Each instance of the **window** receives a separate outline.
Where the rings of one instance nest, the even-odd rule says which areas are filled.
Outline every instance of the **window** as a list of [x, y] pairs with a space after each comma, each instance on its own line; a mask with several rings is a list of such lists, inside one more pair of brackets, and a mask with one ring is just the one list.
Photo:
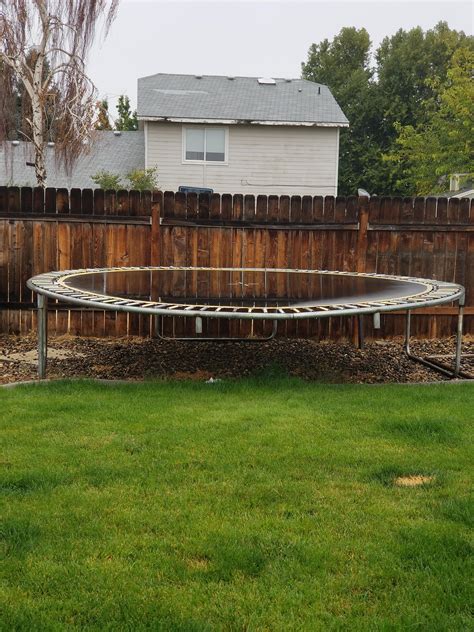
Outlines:
[[186, 129], [186, 160], [204, 160], [205, 136], [205, 129]]
[[221, 129], [205, 129], [205, 143], [206, 161], [210, 161], [221, 162], [225, 161], [225, 130]]
[[227, 139], [227, 132], [226, 128], [209, 128], [189, 127], [184, 129], [183, 139], [184, 143], [184, 161], [214, 162], [226, 163], [227, 155], [226, 147]]

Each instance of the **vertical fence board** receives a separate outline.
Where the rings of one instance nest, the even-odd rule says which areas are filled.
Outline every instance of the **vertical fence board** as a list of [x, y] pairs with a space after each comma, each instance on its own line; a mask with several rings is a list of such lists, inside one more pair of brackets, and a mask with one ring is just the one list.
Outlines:
[[64, 188], [56, 189], [56, 213], [61, 214], [69, 214], [70, 210], [69, 194], [68, 190]]
[[267, 219], [269, 223], [275, 223], [278, 221], [279, 211], [279, 201], [278, 196], [270, 195], [268, 198], [267, 215]]
[[209, 193], [200, 193], [198, 196], [198, 217], [201, 219], [209, 219], [210, 207], [210, 197]]
[[33, 189], [30, 187], [22, 187], [20, 191], [21, 201], [21, 214], [28, 214], [33, 212]]
[[280, 197], [279, 203], [279, 207], [278, 222], [284, 224], [288, 224], [290, 220], [290, 196], [284, 195]]
[[130, 214], [129, 203], [129, 192], [126, 190], [118, 190], [117, 193], [117, 215], [122, 216], [126, 216]]
[[7, 213], [8, 209], [8, 187], [4, 186], [0, 186], [0, 213]]
[[70, 189], [70, 210], [71, 214], [82, 214], [82, 193], [81, 189], [75, 188]]

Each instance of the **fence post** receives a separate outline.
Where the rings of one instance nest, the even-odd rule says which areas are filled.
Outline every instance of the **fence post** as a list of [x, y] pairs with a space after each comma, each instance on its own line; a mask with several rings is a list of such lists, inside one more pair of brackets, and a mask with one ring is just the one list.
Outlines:
[[[358, 229], [356, 259], [356, 272], [366, 272], [366, 263], [368, 242], [367, 238], [369, 219], [369, 198], [365, 196], [358, 196]], [[361, 350], [364, 344], [364, 317], [353, 317], [353, 335], [352, 333], [353, 343]]]
[[358, 201], [358, 216], [359, 222], [357, 244], [356, 269], [357, 272], [366, 272], [366, 259], [368, 243], [367, 237], [369, 221], [369, 198], [365, 197], [359, 196]]
[[163, 196], [161, 191], [154, 190], [152, 193], [151, 218], [151, 234], [150, 238], [151, 242], [150, 247], [150, 265], [155, 266], [159, 265], [160, 249], [160, 219], [162, 215], [162, 202]]

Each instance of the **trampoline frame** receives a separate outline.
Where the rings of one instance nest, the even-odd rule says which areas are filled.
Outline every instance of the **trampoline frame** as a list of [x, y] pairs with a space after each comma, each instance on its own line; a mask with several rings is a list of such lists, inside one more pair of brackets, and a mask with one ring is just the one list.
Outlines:
[[[460, 370], [462, 343], [463, 317], [465, 298], [465, 288], [458, 284], [419, 278], [384, 274], [304, 269], [266, 268], [219, 268], [184, 266], [141, 266], [134, 267], [92, 268], [49, 272], [30, 278], [26, 285], [37, 294], [38, 318], [38, 375], [40, 379], [46, 378], [47, 352], [47, 306], [48, 298], [96, 309], [150, 314], [156, 316], [176, 316], [235, 319], [248, 319], [273, 321], [273, 331], [269, 337], [257, 339], [261, 341], [272, 338], [275, 334], [278, 320], [325, 318], [333, 316], [358, 316], [359, 328], [363, 315], [372, 313], [377, 321], [381, 312], [406, 311], [404, 353], [412, 360], [423, 364], [449, 377], [471, 377]], [[357, 301], [310, 306], [239, 306], [172, 303], [131, 299], [71, 288], [66, 285], [67, 279], [75, 276], [129, 271], [169, 271], [249, 273], [284, 273], [375, 278], [421, 284], [426, 288], [417, 294], [383, 300]], [[411, 321], [411, 310], [452, 302], [458, 302], [455, 359], [452, 368], [432, 360], [415, 355], [410, 349]], [[237, 339], [216, 339], [216, 341]]]

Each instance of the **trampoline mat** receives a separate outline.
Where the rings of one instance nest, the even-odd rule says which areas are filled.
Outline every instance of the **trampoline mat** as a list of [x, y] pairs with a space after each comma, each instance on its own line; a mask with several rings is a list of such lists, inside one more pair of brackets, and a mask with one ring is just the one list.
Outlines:
[[325, 272], [288, 270], [177, 269], [112, 269], [93, 272], [72, 273], [61, 279], [61, 286], [77, 291], [129, 300], [202, 306], [257, 307], [312, 307], [397, 300], [414, 297], [427, 291], [427, 285], [415, 281]]

